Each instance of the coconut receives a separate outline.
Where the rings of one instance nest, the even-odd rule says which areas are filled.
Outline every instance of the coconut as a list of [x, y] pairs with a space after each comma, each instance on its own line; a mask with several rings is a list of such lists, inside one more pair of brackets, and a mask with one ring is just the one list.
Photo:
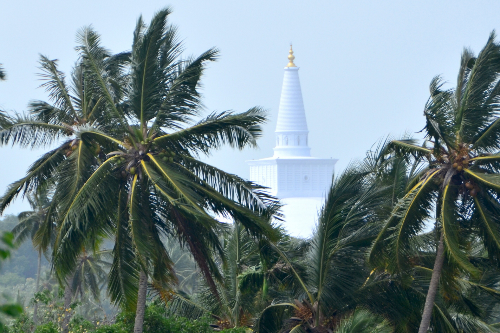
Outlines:
[[169, 157], [168, 159], [170, 160], [168, 161], [172, 163], [174, 161], [173, 157]]
[[476, 189], [472, 189], [470, 192], [470, 195], [474, 197], [475, 197], [477, 193]]
[[463, 170], [463, 168], [460, 164], [458, 167], [457, 165], [457, 169], [456, 167], [457, 171], [459, 171], [459, 172]]
[[471, 182], [466, 182], [465, 185], [465, 187], [469, 190], [473, 189], [474, 187]]
[[130, 174], [135, 175], [136, 171], [136, 168], [135, 167], [131, 167], [129, 170]]
[[453, 169], [454, 168], [457, 168], [458, 164], [458, 162], [457, 164], [456, 162], [452, 164]]

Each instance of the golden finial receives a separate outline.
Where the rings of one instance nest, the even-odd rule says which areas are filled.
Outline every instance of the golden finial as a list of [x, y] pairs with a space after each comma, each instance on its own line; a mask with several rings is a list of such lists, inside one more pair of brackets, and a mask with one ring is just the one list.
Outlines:
[[289, 55], [288, 56], [289, 62], [287, 66], [285, 67], [296, 67], [296, 66], [293, 61], [294, 61], [295, 57], [293, 54], [293, 52], [292, 45], [290, 45]]

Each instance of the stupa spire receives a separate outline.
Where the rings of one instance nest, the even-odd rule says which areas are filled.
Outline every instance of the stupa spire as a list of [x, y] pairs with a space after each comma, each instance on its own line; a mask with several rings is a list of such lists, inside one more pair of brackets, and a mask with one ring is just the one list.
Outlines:
[[298, 72], [299, 68], [293, 62], [295, 58], [291, 45], [288, 57], [289, 61], [288, 65], [284, 68], [284, 77], [281, 94], [276, 131], [276, 145], [274, 152], [274, 157], [310, 157], [310, 149], [308, 146], [308, 131]]
[[288, 57], [289, 61], [288, 65], [286, 66], [289, 67], [296, 67], [296, 66], [293, 61], [294, 61], [295, 57], [293, 54], [293, 51], [292, 44], [290, 44], [290, 48]]

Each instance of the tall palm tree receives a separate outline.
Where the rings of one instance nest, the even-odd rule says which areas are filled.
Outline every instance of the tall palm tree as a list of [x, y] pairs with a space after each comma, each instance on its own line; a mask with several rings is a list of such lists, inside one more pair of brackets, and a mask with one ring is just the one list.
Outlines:
[[116, 100], [115, 85], [111, 84], [104, 68], [98, 36], [92, 29], [82, 31], [80, 52], [88, 65], [87, 69], [111, 117], [113, 129], [99, 128], [79, 128], [78, 138], [84, 143], [98, 142], [108, 153], [102, 163], [95, 169], [90, 168], [91, 174], [75, 195], [71, 200], [61, 217], [54, 253], [55, 266], [63, 277], [74, 269], [79, 249], [87, 239], [106, 233], [113, 233], [115, 237], [114, 258], [110, 273], [109, 292], [113, 301], [130, 305], [137, 304], [137, 312], [135, 332], [142, 332], [148, 277], [152, 278], [155, 286], [169, 287], [175, 278], [171, 260], [162, 240], [162, 235], [170, 235], [188, 247], [209, 285], [216, 292], [215, 280], [222, 278], [212, 255], [223, 254], [218, 235], [227, 227], [213, 216], [235, 217], [252, 234], [275, 238], [276, 233], [265, 217], [258, 216], [272, 199], [258, 192], [259, 187], [200, 161], [196, 158], [200, 153], [206, 154], [226, 143], [240, 149], [254, 145], [261, 132], [260, 124], [265, 121], [265, 114], [259, 107], [240, 114], [231, 112], [213, 113], [193, 125], [194, 119], [201, 111], [198, 85], [206, 62], [215, 60], [218, 51], [212, 49], [191, 60], [182, 60], [175, 28], [167, 24], [168, 8], [155, 14], [148, 28], [140, 17], [134, 35], [127, 83], [117, 87], [123, 98]]
[[425, 108], [426, 125], [424, 131], [428, 140], [421, 147], [412, 140], [397, 140], [392, 142], [392, 150], [408, 159], [423, 158], [426, 162], [424, 173], [417, 182], [396, 205], [390, 217], [374, 243], [370, 255], [370, 260], [374, 266], [384, 267], [390, 272], [404, 272], [412, 267], [407, 255], [411, 250], [411, 240], [423, 230], [427, 221], [434, 217], [436, 222], [437, 255], [423, 313], [419, 333], [427, 332], [430, 322], [445, 256], [458, 268], [473, 275], [478, 273], [478, 269], [469, 261], [465, 249], [476, 237], [482, 240], [490, 258], [496, 262], [500, 257], [500, 225], [497, 217], [500, 207], [498, 200], [500, 185], [498, 170], [500, 158], [497, 153], [500, 147], [500, 121], [497, 115], [500, 95], [500, 48], [492, 32], [486, 45], [476, 58], [468, 48], [463, 51], [456, 89], [445, 90], [439, 76], [433, 79], [430, 86], [431, 96]]
[[[37, 194], [28, 195], [28, 202], [33, 210], [22, 212], [18, 215], [19, 222], [12, 231], [15, 236], [16, 243], [20, 244], [30, 238], [36, 251], [38, 252], [38, 262], [35, 292], [39, 292], [42, 254], [48, 252], [49, 243], [43, 243], [37, 242], [37, 238], [40, 234], [39, 232], [41, 228], [48, 229], [43, 225], [46, 223], [51, 223], [51, 221], [47, 219], [47, 212], [51, 202], [47, 189]], [[38, 322], [37, 314], [38, 312], [38, 302], [35, 302], [34, 308], [33, 319], [35, 326]]]
[[[22, 147], [41, 148], [58, 143], [56, 147], [45, 154], [31, 165], [26, 176], [11, 184], [0, 201], [0, 213], [20, 195], [38, 196], [49, 188], [53, 193], [50, 205], [44, 208], [45, 219], [32, 239], [36, 248], [47, 249], [53, 241], [57, 227], [58, 217], [67, 210], [68, 204], [91, 173], [105, 157], [98, 142], [87, 141], [83, 143], [78, 137], [78, 133], [81, 128], [106, 128], [111, 132], [114, 128], [113, 119], [108, 116], [108, 111], [102, 97], [97, 96], [95, 88], [96, 83], [86, 74], [88, 65], [82, 57], [76, 64], [71, 75], [71, 84], [67, 85], [65, 74], [58, 70], [57, 61], [42, 55], [40, 59], [41, 77], [52, 104], [44, 101], [34, 101], [29, 104], [29, 114], [12, 117], [0, 117], [0, 143], [5, 145], [11, 143]], [[128, 59], [130, 53], [121, 53], [114, 55], [103, 49], [99, 56], [103, 66], [103, 75], [110, 77], [109, 82], [119, 86], [121, 78], [117, 74]], [[71, 302], [72, 292], [65, 278], [59, 278], [60, 282], [64, 285], [66, 303]], [[118, 96], [118, 92], [111, 87], [113, 94]], [[39, 305], [35, 304], [35, 314]]]
[[[419, 325], [421, 312], [425, 302], [425, 293], [422, 291], [428, 289], [435, 255], [434, 241], [433, 233], [425, 233], [413, 238], [406, 260], [412, 263], [412, 269], [408, 272], [404, 272], [389, 274], [384, 267], [372, 270], [363, 285], [356, 293], [356, 298], [358, 303], [372, 312], [384, 316], [392, 323], [396, 332], [405, 332], [416, 331]], [[436, 314], [432, 322], [432, 329], [441, 332], [453, 332], [457, 331], [470, 332], [483, 331], [488, 332], [492, 330], [484, 322], [491, 319], [489, 312], [483, 304], [490, 304], [494, 298], [498, 296], [498, 292], [493, 288], [494, 282], [487, 285], [480, 280], [475, 280], [461, 276], [460, 283], [453, 281], [456, 274], [454, 265], [445, 265], [445, 277], [442, 283], [443, 287], [435, 302]], [[420, 178], [426, 171], [422, 158], [409, 159], [395, 154], [391, 146], [391, 140], [388, 138], [379, 142], [376, 149], [369, 151], [363, 163], [366, 169], [370, 171], [372, 180], [382, 187], [382, 193], [388, 200], [376, 210], [379, 216], [389, 216], [393, 208], [406, 193], [417, 184]], [[477, 267], [485, 265], [481, 263], [482, 258], [477, 253], [482, 251], [476, 250], [468, 254]], [[470, 296], [474, 293], [483, 296], [479, 299]], [[486, 294], [494, 296], [484, 298]], [[491, 271], [491, 267], [486, 270]]]

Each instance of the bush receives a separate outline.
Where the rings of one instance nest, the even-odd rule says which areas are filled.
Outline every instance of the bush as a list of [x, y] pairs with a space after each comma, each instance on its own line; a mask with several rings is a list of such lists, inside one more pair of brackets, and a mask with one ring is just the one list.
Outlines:
[[73, 333], [86, 333], [90, 331], [95, 328], [95, 324], [88, 320], [80, 316], [74, 316], [71, 320], [69, 324], [69, 331]]
[[50, 322], [45, 324], [40, 325], [36, 328], [34, 332], [37, 333], [58, 333], [58, 326], [54, 322]]
[[[193, 320], [182, 317], [166, 317], [166, 312], [163, 305], [151, 304], [146, 307], [144, 322], [144, 332], [151, 333], [212, 333], [214, 332], [209, 325], [212, 320], [209, 318], [204, 317], [199, 319]], [[107, 325], [99, 327], [89, 333], [128, 333], [133, 332], [135, 317], [135, 313], [120, 313], [116, 319], [116, 323], [112, 325]], [[222, 330], [223, 333], [244, 333], [247, 331], [243, 328], [236, 328], [234, 329], [230, 329]]]
[[24, 313], [14, 321], [8, 331], [10, 333], [20, 333], [31, 332], [34, 325], [32, 318], [25, 313]]

